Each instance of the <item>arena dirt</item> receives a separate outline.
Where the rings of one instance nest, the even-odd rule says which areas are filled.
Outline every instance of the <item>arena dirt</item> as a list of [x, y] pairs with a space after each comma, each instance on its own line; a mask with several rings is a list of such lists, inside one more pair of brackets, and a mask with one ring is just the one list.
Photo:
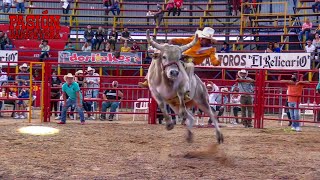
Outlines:
[[303, 132], [299, 133], [289, 131], [286, 127], [280, 127], [277, 122], [266, 124], [267, 129], [245, 129], [240, 126], [225, 125], [222, 129], [225, 137], [225, 143], [221, 145], [216, 144], [213, 128], [194, 128], [194, 143], [188, 144], [185, 140], [186, 132], [184, 126], [178, 125], [171, 131], [167, 131], [163, 125], [147, 125], [145, 121], [131, 121], [131, 117], [125, 118], [123, 114], [120, 121], [113, 122], [88, 121], [87, 125], [81, 126], [78, 122], [70, 121], [65, 125], [58, 125], [54, 122], [42, 124], [36, 122], [32, 124], [54, 127], [60, 130], [59, 134], [48, 136], [35, 136], [20, 134], [17, 130], [18, 128], [31, 125], [22, 120], [12, 120], [0, 119], [0, 179], [105, 179], [109, 180], [118, 179], [211, 179], [242, 179], [247, 180], [254, 179], [306, 179], [315, 180], [320, 179], [320, 128], [311, 125], [303, 128]]

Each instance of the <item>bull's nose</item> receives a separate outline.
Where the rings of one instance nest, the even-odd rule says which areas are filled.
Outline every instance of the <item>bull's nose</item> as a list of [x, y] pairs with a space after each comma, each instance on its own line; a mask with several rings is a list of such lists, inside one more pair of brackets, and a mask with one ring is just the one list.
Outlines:
[[170, 70], [170, 75], [174, 77], [177, 77], [179, 75], [179, 71], [173, 70], [171, 72]]

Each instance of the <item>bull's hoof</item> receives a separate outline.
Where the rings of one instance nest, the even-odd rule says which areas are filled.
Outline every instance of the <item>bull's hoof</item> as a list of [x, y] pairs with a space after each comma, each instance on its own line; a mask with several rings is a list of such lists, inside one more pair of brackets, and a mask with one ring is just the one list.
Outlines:
[[188, 143], [192, 143], [193, 141], [193, 133], [189, 130], [188, 129], [187, 138], [186, 139]]
[[222, 133], [218, 132], [220, 133], [217, 133], [217, 141], [220, 145], [221, 144], [224, 142], [224, 138]]
[[166, 128], [168, 131], [173, 129], [174, 128], [174, 124], [171, 122], [167, 124], [166, 123]]

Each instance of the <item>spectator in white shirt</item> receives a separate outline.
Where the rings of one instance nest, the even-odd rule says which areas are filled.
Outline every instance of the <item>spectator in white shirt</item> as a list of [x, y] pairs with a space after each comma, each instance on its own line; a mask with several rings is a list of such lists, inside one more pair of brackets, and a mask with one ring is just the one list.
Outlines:
[[[13, 0], [3, 0], [2, 8], [3, 12], [4, 13], [8, 13], [10, 10], [12, 6]], [[7, 6], [7, 11], [6, 9]]]
[[307, 40], [307, 45], [305, 47], [305, 51], [308, 53], [314, 53], [316, 48], [315, 47], [312, 43], [311, 40]]
[[[100, 80], [99, 74], [97, 73], [95, 73], [95, 69], [94, 69], [90, 67], [87, 68], [87, 74], [88, 72], [87, 76], [84, 81], [87, 85], [87, 94], [90, 93], [92, 93], [92, 98], [97, 98], [99, 94]], [[97, 107], [96, 104], [96, 102], [94, 102], [95, 106], [95, 108]], [[93, 89], [90, 89], [91, 88]]]
[[40, 62], [43, 62], [44, 59], [49, 57], [50, 46], [48, 44], [48, 40], [42, 40], [40, 46], [39, 44], [39, 48], [41, 48]]
[[[240, 101], [240, 96], [241, 98], [240, 94], [232, 94], [231, 97], [231, 101], [230, 99], [231, 104], [233, 104], [234, 105], [232, 109], [233, 109], [233, 113], [235, 117], [235, 121], [231, 121], [232, 124], [237, 124], [239, 123], [238, 118], [238, 112], [242, 110], [241, 109], [239, 105], [241, 104]], [[234, 88], [233, 93], [239, 93], [239, 88], [235, 87], [237, 88]]]
[[91, 52], [92, 46], [91, 48], [91, 43], [89, 42], [87, 42], [83, 45], [82, 50], [84, 52]]
[[8, 78], [7, 73], [2, 71], [2, 65], [0, 65], [0, 86], [8, 82]]

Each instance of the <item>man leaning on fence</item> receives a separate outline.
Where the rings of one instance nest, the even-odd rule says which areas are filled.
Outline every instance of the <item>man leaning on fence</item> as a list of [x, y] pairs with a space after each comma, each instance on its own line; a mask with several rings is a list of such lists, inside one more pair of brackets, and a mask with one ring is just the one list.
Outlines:
[[252, 93], [254, 93], [254, 86], [255, 80], [254, 80], [249, 77], [248, 78], [248, 73], [246, 70], [242, 70], [238, 72], [239, 79], [238, 77], [236, 80], [238, 83], [239, 92], [241, 93], [240, 101], [241, 105], [242, 121], [243, 124], [245, 128], [254, 127], [252, 126], [252, 122], [253, 102]]
[[[114, 113], [115, 113], [120, 104], [120, 101], [123, 97], [123, 92], [120, 90], [113, 89], [111, 90], [106, 90], [103, 95], [103, 100], [104, 100], [102, 104], [102, 111], [103, 113], [106, 112], [107, 108], [110, 108], [110, 112], [111, 114], [109, 116], [109, 121], [112, 121], [114, 117]], [[112, 84], [112, 88], [116, 88], [118, 87], [118, 83], [117, 81], [113, 81]], [[106, 120], [106, 114], [102, 114], [100, 117], [100, 120]], [[109, 100], [111, 101], [108, 101]]]
[[[64, 80], [67, 82], [62, 85], [63, 99], [63, 106], [61, 116], [61, 121], [57, 124], [65, 124], [66, 122], [67, 109], [72, 106], [75, 105], [80, 117], [81, 125], [82, 125], [85, 123], [84, 114], [82, 106], [83, 97], [81, 92], [78, 83], [74, 81], [74, 76], [70, 73], [68, 73], [68, 74], [64, 76]], [[69, 98], [67, 100], [67, 96], [68, 94]]]
[[290, 128], [294, 131], [300, 132], [301, 130], [299, 121], [299, 106], [304, 86], [310, 82], [306, 81], [299, 81], [299, 79], [298, 74], [292, 74], [291, 79], [292, 80], [283, 80], [280, 82], [286, 83], [286, 84], [288, 88], [288, 105], [290, 109], [289, 110], [292, 122], [292, 128]]

